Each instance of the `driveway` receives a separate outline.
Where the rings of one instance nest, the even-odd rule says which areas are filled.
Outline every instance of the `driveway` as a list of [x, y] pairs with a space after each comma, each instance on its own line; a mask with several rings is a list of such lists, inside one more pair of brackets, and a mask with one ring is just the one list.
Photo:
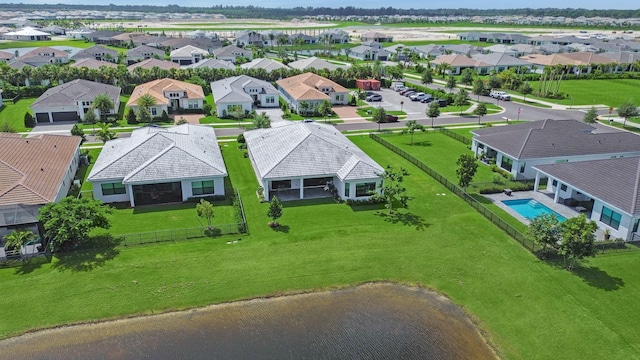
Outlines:
[[345, 106], [335, 106], [331, 109], [346, 123], [367, 123], [368, 121], [362, 117], [357, 113], [357, 108], [353, 106]]
[[181, 118], [184, 118], [187, 122], [189, 124], [199, 125], [199, 120], [205, 116], [202, 114], [174, 114], [170, 116], [174, 119], [174, 124], [178, 122]]

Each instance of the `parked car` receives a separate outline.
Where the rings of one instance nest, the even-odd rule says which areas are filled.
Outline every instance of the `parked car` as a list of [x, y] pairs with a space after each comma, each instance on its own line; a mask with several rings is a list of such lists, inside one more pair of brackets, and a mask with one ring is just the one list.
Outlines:
[[404, 95], [408, 92], [410, 91], [414, 91], [415, 93], [416, 89], [412, 88], [405, 88], [399, 91], [399, 93], [400, 95]]
[[365, 94], [366, 97], [377, 94], [378, 93], [376, 93], [372, 91], [366, 91]]
[[408, 97], [418, 92], [414, 91], [409, 91], [404, 93], [401, 95]]
[[301, 122], [306, 123], [310, 123], [315, 122], [311, 119], [307, 118], [308, 119], [305, 119]]
[[422, 98], [420, 101], [420, 102], [425, 103], [429, 103], [433, 101], [434, 99], [432, 95], [428, 94], [426, 94], [426, 97]]
[[395, 92], [400, 92], [402, 90], [408, 88], [404, 85], [398, 85], [393, 88], [393, 90], [397, 91]]
[[394, 115], [388, 114], [386, 114], [386, 122], [397, 122], [399, 121], [399, 117]]
[[412, 95], [411, 94], [410, 99], [413, 101], [420, 101], [428, 96], [424, 93], [417, 93]]
[[446, 107], [448, 105], [448, 101], [445, 99], [436, 99], [432, 101], [437, 101], [440, 107]]
[[510, 95], [505, 92], [499, 91], [491, 91], [489, 94], [490, 97], [506, 101], [510, 101]]
[[371, 94], [373, 95], [368, 95], [365, 100], [369, 102], [380, 101], [382, 101], [382, 96], [379, 94]]

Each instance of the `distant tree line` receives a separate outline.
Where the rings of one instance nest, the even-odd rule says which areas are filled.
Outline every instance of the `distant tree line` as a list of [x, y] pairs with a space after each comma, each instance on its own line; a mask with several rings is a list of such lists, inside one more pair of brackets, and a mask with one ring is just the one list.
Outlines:
[[583, 16], [588, 18], [599, 17], [607, 17], [619, 19], [640, 17], [640, 9], [630, 10], [608, 9], [598, 10], [594, 9], [552, 8], [533, 9], [529, 8], [509, 9], [445, 9], [401, 9], [390, 7], [382, 7], [377, 9], [359, 8], [351, 6], [331, 8], [325, 7], [268, 8], [252, 6], [233, 6], [217, 5], [210, 7], [182, 7], [178, 5], [159, 6], [143, 5], [80, 5], [58, 4], [3, 4], [3, 10], [8, 11], [27, 11], [25, 12], [48, 10], [56, 11], [65, 10], [121, 11], [133, 12], [222, 14], [230, 18], [256, 18], [283, 19], [296, 17], [326, 15], [331, 16], [385, 16], [396, 15], [419, 16], [508, 16], [508, 15], [541, 17], [548, 16], [561, 16], [571, 18], [575, 18]]

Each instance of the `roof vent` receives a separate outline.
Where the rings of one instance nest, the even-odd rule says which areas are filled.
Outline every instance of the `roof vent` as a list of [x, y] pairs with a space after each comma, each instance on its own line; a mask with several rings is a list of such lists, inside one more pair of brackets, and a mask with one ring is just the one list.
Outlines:
[[43, 168], [39, 169], [43, 172], [44, 172], [44, 169]]

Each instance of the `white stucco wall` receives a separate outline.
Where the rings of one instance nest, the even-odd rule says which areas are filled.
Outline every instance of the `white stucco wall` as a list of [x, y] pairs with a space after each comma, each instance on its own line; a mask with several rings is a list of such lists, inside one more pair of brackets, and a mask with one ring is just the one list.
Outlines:
[[[596, 199], [594, 202], [593, 211], [592, 209], [591, 219], [595, 221], [601, 229], [609, 229], [611, 233], [611, 238], [622, 238], [626, 240], [631, 240], [631, 232], [633, 224], [632, 221], [632, 217], [628, 214], [627, 214], [616, 208], [604, 203], [600, 200]], [[603, 208], [604, 206], [620, 214], [621, 218], [619, 227], [617, 230], [606, 224], [600, 221], [601, 216]]]
[[[216, 178], [206, 178], [192, 179], [182, 180], [181, 182], [183, 201], [196, 197], [219, 196], [225, 196], [224, 181], [224, 177], [218, 177]], [[208, 181], [213, 179], [214, 183], [214, 194], [197, 195], [193, 195], [192, 188], [192, 181]]]
[[102, 190], [101, 184], [121, 182], [123, 179], [115, 179], [113, 180], [97, 182], [91, 182], [93, 187], [93, 195], [94, 199], [98, 199], [105, 203], [122, 202], [126, 202], [130, 201], [130, 194], [132, 190], [131, 185], [125, 185], [125, 190], [126, 190], [125, 194], [107, 195], [103, 195]]
[[226, 116], [230, 116], [231, 111], [229, 110], [229, 106], [241, 105], [243, 109], [245, 112], [247, 111], [251, 112], [253, 108], [252, 107], [252, 102], [243, 102], [241, 103], [216, 103], [216, 111], [218, 115], [218, 117], [223, 117], [225, 116], [223, 112], [223, 111], [226, 112]]

